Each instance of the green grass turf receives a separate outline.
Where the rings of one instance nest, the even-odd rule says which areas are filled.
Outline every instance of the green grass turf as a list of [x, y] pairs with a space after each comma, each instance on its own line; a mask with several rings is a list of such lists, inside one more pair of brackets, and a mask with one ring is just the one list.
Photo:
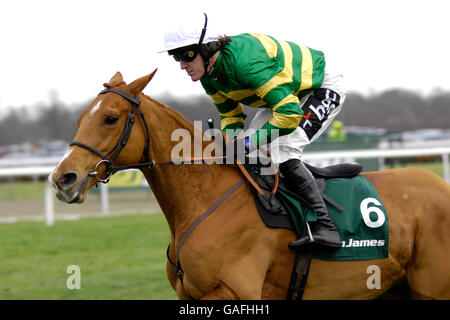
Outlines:
[[[97, 218], [86, 218], [75, 221], [57, 221], [53, 227], [47, 227], [41, 222], [20, 222], [12, 224], [0, 224], [0, 299], [173, 299], [177, 298], [167, 279], [166, 272], [166, 249], [170, 239], [169, 229], [163, 214], [133, 215]], [[70, 290], [65, 286], [69, 275], [66, 268], [71, 265], [80, 266], [81, 289]]]

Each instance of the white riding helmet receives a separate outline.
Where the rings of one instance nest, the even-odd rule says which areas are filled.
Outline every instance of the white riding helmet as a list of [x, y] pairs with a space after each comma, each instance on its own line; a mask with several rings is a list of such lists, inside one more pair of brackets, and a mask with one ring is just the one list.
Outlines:
[[207, 31], [207, 23], [208, 21], [206, 13], [202, 13], [196, 18], [192, 18], [192, 15], [188, 14], [184, 16], [189, 19], [186, 21], [176, 21], [180, 26], [172, 26], [169, 31], [165, 33], [164, 42], [164, 49], [158, 52], [164, 52], [169, 51], [187, 46], [196, 44], [198, 45], [212, 41], [216, 41], [223, 35], [213, 34]]

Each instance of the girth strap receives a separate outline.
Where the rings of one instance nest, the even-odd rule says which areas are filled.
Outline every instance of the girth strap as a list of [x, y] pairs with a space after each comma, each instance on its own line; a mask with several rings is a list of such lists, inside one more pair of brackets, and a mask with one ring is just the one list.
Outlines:
[[178, 244], [176, 248], [176, 260], [177, 266], [172, 262], [169, 257], [170, 244], [169, 244], [166, 255], [168, 260], [170, 264], [177, 274], [182, 283], [183, 281], [183, 273], [179, 257], [180, 250], [182, 245], [187, 238], [198, 225], [211, 214], [212, 214], [217, 207], [227, 198], [242, 185], [246, 182], [246, 179], [243, 179], [235, 185], [220, 198], [204, 213], [197, 219], [185, 233], [182, 237]]
[[312, 256], [312, 249], [310, 246], [306, 245], [307, 246], [300, 251], [296, 251], [295, 256], [291, 278], [286, 299], [289, 300], [302, 300], [306, 285], [310, 268]]

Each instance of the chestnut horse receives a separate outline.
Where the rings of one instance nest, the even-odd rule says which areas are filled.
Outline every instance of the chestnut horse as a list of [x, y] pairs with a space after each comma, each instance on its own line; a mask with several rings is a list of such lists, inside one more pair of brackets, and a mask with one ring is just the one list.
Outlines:
[[[260, 218], [253, 199], [249, 184], [241, 185], [193, 230], [189, 228], [225, 194], [244, 179], [236, 165], [206, 164], [157, 164], [171, 159], [171, 150], [180, 142], [171, 140], [173, 130], [181, 128], [194, 136], [195, 127], [177, 111], [141, 93], [156, 71], [127, 85], [118, 71], [105, 86], [110, 90], [99, 94], [79, 118], [77, 135], [62, 160], [49, 177], [59, 199], [68, 203], [84, 201], [88, 190], [107, 174], [109, 159], [113, 158], [115, 166], [127, 166], [134, 163], [156, 161], [154, 166], [140, 167], [164, 214], [170, 228], [171, 238], [168, 256], [171, 261], [176, 262], [176, 249], [180, 241], [184, 241], [178, 254], [183, 270], [182, 282], [168, 261], [167, 266], [168, 279], [180, 299], [286, 299], [295, 253], [288, 248], [288, 243], [297, 237], [291, 230], [267, 228]], [[406, 278], [414, 298], [450, 299], [450, 188], [448, 183], [433, 173], [419, 168], [409, 168], [363, 173], [375, 187], [385, 207], [389, 222], [389, 258], [361, 261], [336, 261], [312, 260], [304, 299], [373, 299], [385, 292], [399, 280]], [[136, 120], [128, 136], [124, 138], [124, 127], [131, 110], [135, 110], [134, 97], [140, 99], [140, 105], [134, 113]], [[374, 288], [368, 285], [374, 265], [379, 268], [380, 285]], [[191, 141], [193, 151], [198, 141]], [[189, 237], [183, 237], [189, 229]], [[120, 152], [110, 153], [120, 148]]]

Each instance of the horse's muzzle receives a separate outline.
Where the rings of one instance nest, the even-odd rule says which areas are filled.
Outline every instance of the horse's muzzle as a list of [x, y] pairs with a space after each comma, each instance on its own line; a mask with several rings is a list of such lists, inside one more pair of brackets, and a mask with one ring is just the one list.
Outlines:
[[56, 197], [60, 200], [66, 203], [82, 203], [84, 200], [83, 194], [89, 180], [90, 176], [86, 175], [82, 180], [78, 179], [78, 174], [74, 172], [70, 172], [62, 174], [55, 179], [54, 174], [56, 172], [53, 172], [49, 175], [48, 180], [52, 187], [54, 188]]

